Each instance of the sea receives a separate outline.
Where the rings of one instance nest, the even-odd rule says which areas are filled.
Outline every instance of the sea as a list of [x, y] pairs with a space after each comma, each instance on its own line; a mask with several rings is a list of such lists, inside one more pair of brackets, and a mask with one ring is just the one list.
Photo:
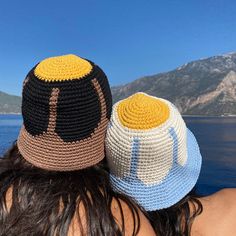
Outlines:
[[[236, 187], [236, 117], [194, 117], [186, 116], [184, 119], [188, 127], [195, 135], [198, 141], [203, 159], [202, 167], [199, 179], [196, 185], [196, 190], [199, 195], [207, 195], [215, 192], [223, 188], [227, 188]], [[22, 117], [19, 115], [0, 115], [0, 155], [1, 157], [17, 138], [22, 122]]]

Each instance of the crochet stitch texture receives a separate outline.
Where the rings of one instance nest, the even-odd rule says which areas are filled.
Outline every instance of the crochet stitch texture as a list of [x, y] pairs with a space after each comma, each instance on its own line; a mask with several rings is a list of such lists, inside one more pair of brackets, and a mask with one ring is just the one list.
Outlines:
[[167, 100], [151, 96], [144, 93], [137, 93], [128, 98], [120, 101], [114, 105], [111, 118], [107, 132], [105, 144], [106, 146], [106, 155], [111, 172], [110, 176], [111, 182], [115, 190], [126, 194], [132, 197], [143, 207], [148, 211], [166, 208], [172, 206], [184, 197], [195, 185], [199, 175], [201, 166], [201, 156], [197, 142], [194, 136], [186, 126], [180, 114], [175, 106]]
[[120, 122], [125, 126], [132, 129], [141, 129], [139, 130], [153, 128], [160, 125], [166, 121], [168, 119], [169, 115], [169, 109], [167, 105], [163, 101], [150, 97], [146, 96], [141, 93], [136, 94], [136, 95], [126, 99], [118, 105], [117, 110]]
[[81, 169], [94, 165], [104, 158], [104, 142], [106, 129], [111, 113], [112, 102], [109, 84], [106, 76], [102, 70], [94, 63], [74, 55], [65, 55], [62, 56], [45, 59], [29, 72], [23, 84], [22, 105], [23, 124], [17, 142], [19, 150], [23, 157], [32, 164], [40, 168], [57, 171], [69, 171]]

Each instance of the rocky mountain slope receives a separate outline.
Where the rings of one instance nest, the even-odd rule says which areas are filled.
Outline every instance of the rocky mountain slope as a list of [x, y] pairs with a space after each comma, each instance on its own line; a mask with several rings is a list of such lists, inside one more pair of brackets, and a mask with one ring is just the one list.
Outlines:
[[0, 91], [0, 113], [2, 114], [7, 113], [5, 114], [14, 113], [20, 113], [21, 109], [21, 99], [20, 97], [7, 94]]
[[167, 99], [171, 101], [178, 107], [182, 114], [193, 115], [236, 115], [236, 53], [231, 53], [220, 56], [216, 56], [188, 63], [172, 71], [142, 78], [123, 86], [113, 87], [112, 91], [115, 102], [128, 96], [135, 92], [141, 91], [149, 94]]
[[[191, 62], [184, 65], [172, 71], [151, 76], [148, 76], [138, 79], [131, 83], [121, 86], [113, 87], [112, 90], [113, 98], [114, 102], [129, 96], [135, 92], [141, 91], [149, 94], [167, 99], [171, 101], [178, 107], [182, 114], [193, 115], [236, 115], [236, 53], [230, 53], [224, 55], [212, 57]], [[20, 113], [21, 98], [17, 96], [12, 96], [2, 92], [0, 92], [0, 113]]]

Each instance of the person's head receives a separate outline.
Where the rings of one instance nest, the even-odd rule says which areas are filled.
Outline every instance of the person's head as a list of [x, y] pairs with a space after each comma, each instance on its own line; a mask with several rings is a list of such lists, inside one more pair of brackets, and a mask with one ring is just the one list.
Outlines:
[[[136, 200], [138, 204], [146, 210], [153, 221], [154, 215], [163, 212], [169, 217], [175, 213], [176, 220], [183, 211], [179, 207], [187, 204], [185, 200], [196, 184], [200, 172], [202, 159], [197, 142], [191, 131], [187, 128], [183, 119], [175, 106], [167, 100], [151, 96], [144, 93], [137, 93], [129, 97], [116, 103], [113, 107], [111, 119], [107, 133], [105, 142], [107, 159], [110, 170], [110, 177], [113, 188], [118, 192], [126, 194]], [[173, 235], [163, 231], [159, 231], [168, 235]], [[174, 223], [169, 220], [169, 225]], [[158, 219], [159, 223], [162, 220]]]
[[123, 229], [118, 226], [112, 215], [110, 207], [113, 198], [122, 199], [132, 208], [134, 215], [133, 204], [124, 197], [111, 191], [109, 187], [109, 179], [104, 167], [104, 142], [107, 125], [111, 115], [112, 101], [111, 92], [107, 78], [103, 71], [97, 65], [90, 61], [74, 55], [66, 55], [45, 59], [35, 66], [28, 74], [23, 84], [22, 103], [22, 110], [23, 122], [17, 142], [4, 156], [0, 161], [0, 220], [1, 230], [0, 235], [66, 235], [75, 217], [82, 234], [89, 235], [121, 235]]
[[20, 152], [25, 159], [32, 164], [40, 168], [55, 171], [70, 171], [83, 169], [94, 165], [101, 161], [104, 157], [104, 138], [106, 128], [110, 117], [112, 100], [110, 89], [106, 75], [98, 66], [91, 62], [74, 55], [66, 55], [46, 59], [41, 62], [29, 72], [24, 82], [22, 98], [22, 112], [24, 123], [21, 129], [17, 142], [18, 147]]

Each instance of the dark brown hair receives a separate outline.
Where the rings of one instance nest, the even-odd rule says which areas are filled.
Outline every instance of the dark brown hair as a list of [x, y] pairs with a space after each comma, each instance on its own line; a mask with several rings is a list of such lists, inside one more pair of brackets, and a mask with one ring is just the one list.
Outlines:
[[[67, 172], [60, 172], [43, 170], [35, 167], [22, 158], [19, 152], [16, 144], [0, 159], [0, 235], [35, 236], [41, 236], [45, 235], [52, 236], [66, 236], [73, 218], [76, 214], [78, 218], [78, 224], [82, 235], [99, 236], [118, 236], [125, 235], [125, 227], [124, 216], [121, 205], [121, 201], [124, 201], [132, 213], [134, 225], [133, 231], [133, 235], [137, 234], [139, 230], [140, 222], [138, 210], [133, 202], [123, 195], [113, 192], [110, 186], [107, 169], [104, 162], [92, 167], [83, 170]], [[121, 226], [118, 225], [112, 214], [111, 205], [113, 200], [117, 201], [122, 220]], [[7, 209], [6, 195], [10, 187], [12, 190], [12, 203], [10, 209]], [[85, 211], [86, 226], [82, 227], [82, 218], [77, 207], [82, 204]]]
[[195, 189], [186, 196], [180, 201], [174, 205], [168, 208], [154, 211], [150, 211], [145, 213], [147, 217], [152, 225], [155, 231], [158, 236], [191, 236], [191, 227], [194, 220], [197, 216], [201, 214], [203, 210], [203, 206], [198, 198], [199, 196], [195, 193]]

